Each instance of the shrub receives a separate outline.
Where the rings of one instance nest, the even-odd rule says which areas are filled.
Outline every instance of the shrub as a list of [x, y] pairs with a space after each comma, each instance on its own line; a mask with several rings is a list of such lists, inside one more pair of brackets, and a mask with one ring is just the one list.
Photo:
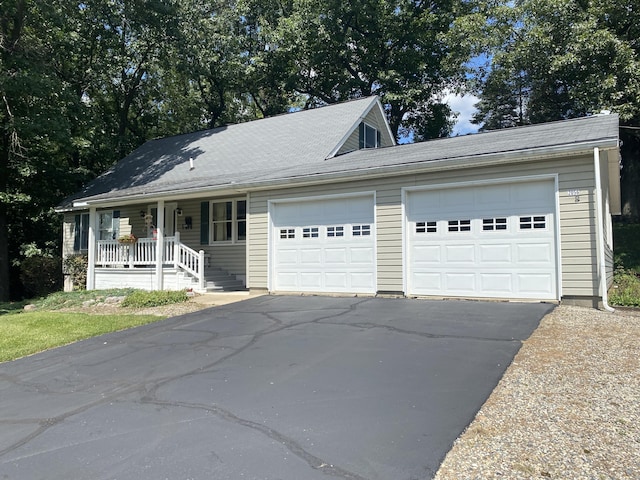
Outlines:
[[640, 307], [640, 275], [634, 271], [619, 267], [615, 270], [612, 288], [609, 290], [609, 301], [612, 305], [636, 307]]
[[85, 290], [86, 288], [88, 261], [88, 256], [85, 254], [74, 254], [66, 257], [63, 261], [63, 272], [69, 275], [73, 283], [74, 290]]
[[29, 297], [40, 297], [61, 289], [62, 283], [62, 275], [61, 262], [59, 257], [42, 256], [31, 256], [23, 260], [20, 265], [20, 279], [25, 290], [25, 294]]
[[137, 290], [127, 296], [122, 303], [122, 307], [134, 307], [138, 308], [143, 307], [152, 307], [184, 302], [188, 299], [186, 291], [147, 291]]

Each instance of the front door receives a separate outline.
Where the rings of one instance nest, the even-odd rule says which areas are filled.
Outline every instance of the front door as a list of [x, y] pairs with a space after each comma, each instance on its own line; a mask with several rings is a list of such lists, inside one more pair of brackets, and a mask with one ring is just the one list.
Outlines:
[[[176, 213], [177, 207], [177, 203], [165, 203], [164, 235], [166, 237], [175, 235], [177, 224], [177, 217]], [[147, 238], [157, 238], [157, 207], [148, 206], [148, 212], [151, 217], [151, 223], [148, 225]]]

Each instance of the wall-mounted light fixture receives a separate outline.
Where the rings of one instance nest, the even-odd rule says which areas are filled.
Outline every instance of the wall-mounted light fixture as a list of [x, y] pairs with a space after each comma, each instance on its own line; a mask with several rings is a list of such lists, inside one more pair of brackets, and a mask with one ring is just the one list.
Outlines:
[[145, 211], [141, 210], [140, 213], [140, 217], [143, 218], [145, 217], [146, 213]]
[[178, 216], [182, 216], [183, 213], [182, 208], [176, 208], [176, 213]]

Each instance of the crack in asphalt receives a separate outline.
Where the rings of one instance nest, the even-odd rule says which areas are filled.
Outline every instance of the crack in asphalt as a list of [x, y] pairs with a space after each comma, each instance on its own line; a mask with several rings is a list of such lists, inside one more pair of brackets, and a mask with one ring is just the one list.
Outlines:
[[321, 471], [322, 473], [347, 480], [367, 480], [366, 478], [337, 466], [330, 464], [306, 450], [299, 443], [274, 429], [266, 425], [242, 418], [223, 408], [215, 405], [208, 405], [176, 401], [177, 402], [164, 401], [155, 399], [149, 400], [146, 403], [162, 406], [180, 407], [185, 408], [201, 410], [211, 413], [224, 420], [236, 425], [240, 425], [257, 431], [276, 441], [287, 448], [294, 455], [303, 460], [312, 468]]

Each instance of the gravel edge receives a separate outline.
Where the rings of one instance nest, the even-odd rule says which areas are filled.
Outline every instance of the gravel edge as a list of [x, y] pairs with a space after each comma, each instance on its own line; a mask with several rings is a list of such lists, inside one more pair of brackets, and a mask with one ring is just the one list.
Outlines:
[[437, 472], [434, 480], [489, 479], [613, 479], [640, 479], [640, 316], [637, 311], [621, 311], [613, 314], [592, 309], [561, 305], [542, 319], [540, 325], [522, 347], [503, 377], [473, 421], [456, 441]]

